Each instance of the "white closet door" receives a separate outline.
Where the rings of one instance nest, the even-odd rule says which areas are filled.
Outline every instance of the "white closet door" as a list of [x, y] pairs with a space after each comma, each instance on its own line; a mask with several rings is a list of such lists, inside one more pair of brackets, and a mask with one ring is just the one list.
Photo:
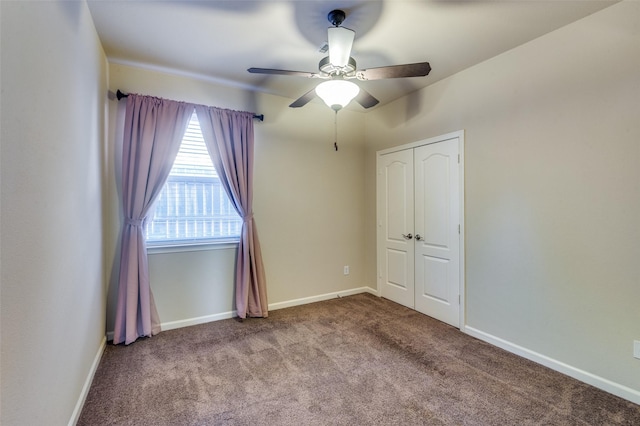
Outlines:
[[459, 192], [458, 149], [458, 138], [414, 148], [415, 196], [415, 310], [457, 327], [459, 326], [460, 310], [459, 298], [460, 278], [459, 207], [460, 197]]
[[381, 296], [411, 308], [414, 308], [414, 242], [413, 235], [414, 229], [413, 150], [405, 150], [382, 155], [378, 159], [378, 180], [377, 184], [378, 188], [378, 262], [379, 266], [378, 280]]

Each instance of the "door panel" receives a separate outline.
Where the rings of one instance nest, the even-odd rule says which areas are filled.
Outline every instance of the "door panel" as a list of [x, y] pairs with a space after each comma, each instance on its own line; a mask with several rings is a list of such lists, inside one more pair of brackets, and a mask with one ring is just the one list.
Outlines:
[[415, 309], [430, 316], [455, 326], [459, 326], [459, 187], [458, 160], [458, 138], [419, 147], [414, 149], [415, 181], [415, 232], [416, 236], [415, 247]]
[[413, 309], [415, 288], [414, 281], [414, 239], [404, 237], [414, 233], [413, 154], [412, 150], [406, 150], [380, 156], [378, 160], [378, 216], [378, 250], [379, 268], [378, 275], [379, 287], [382, 296]]
[[448, 248], [450, 238], [449, 233], [450, 214], [449, 185], [448, 179], [450, 174], [449, 165], [449, 157], [438, 153], [432, 153], [420, 161], [421, 179], [416, 186], [420, 193], [418, 198], [421, 203], [423, 225], [415, 229], [422, 229], [422, 244], [435, 250]]
[[446, 304], [451, 298], [449, 285], [448, 268], [449, 260], [426, 256], [421, 256], [422, 263], [421, 267], [425, 277], [423, 286], [419, 286], [419, 291], [423, 292], [419, 296], [428, 297], [440, 301]]
[[387, 284], [401, 288], [406, 290], [408, 286], [407, 277], [407, 272], [408, 256], [406, 251], [401, 251], [389, 248], [386, 253], [387, 280]]

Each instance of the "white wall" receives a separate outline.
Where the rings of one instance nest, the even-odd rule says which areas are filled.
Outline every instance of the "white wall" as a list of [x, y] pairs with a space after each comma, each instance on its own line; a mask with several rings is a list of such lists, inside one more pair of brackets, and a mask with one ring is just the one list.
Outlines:
[[[245, 90], [218, 86], [205, 78], [183, 76], [126, 65], [110, 63], [110, 89], [156, 96], [231, 109], [251, 111], [265, 115], [265, 122], [255, 121], [254, 213], [264, 256], [269, 304], [277, 307], [293, 300], [364, 287], [364, 178], [363, 113], [342, 110], [339, 120], [339, 152], [333, 150], [333, 112], [318, 101], [296, 110], [288, 107], [291, 100], [269, 95], [254, 94]], [[229, 314], [234, 308], [233, 291], [235, 248], [231, 249], [149, 255], [151, 286], [162, 323], [179, 323], [195, 318]], [[116, 296], [121, 209], [118, 198], [119, 184], [116, 173], [119, 169], [121, 134], [116, 117], [122, 113], [124, 100], [118, 105], [114, 100], [110, 106], [109, 198], [111, 230], [107, 244], [111, 273], [107, 329], [113, 330], [113, 319]], [[351, 275], [343, 276], [343, 265], [350, 265]]]
[[611, 381], [616, 389], [640, 402], [640, 360], [632, 358], [632, 340], [640, 340], [640, 135], [640, 2], [620, 3], [460, 73], [366, 115], [367, 281], [375, 281], [375, 151], [457, 130], [465, 129], [466, 283], [466, 320], [468, 328], [564, 364], [598, 378], [600, 384]]
[[104, 340], [106, 291], [103, 263], [103, 173], [107, 64], [85, 2], [27, 2], [1, 1], [1, 110], [1, 268], [1, 407], [0, 424], [5, 425], [62, 425], [73, 421], [75, 408]]

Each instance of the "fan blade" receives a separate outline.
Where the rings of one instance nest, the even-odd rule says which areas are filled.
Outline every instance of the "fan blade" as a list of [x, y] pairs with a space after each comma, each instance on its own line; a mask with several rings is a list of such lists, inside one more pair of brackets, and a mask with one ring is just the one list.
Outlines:
[[342, 27], [329, 27], [328, 31], [329, 59], [331, 64], [336, 67], [345, 67], [348, 63], [350, 56], [355, 35], [355, 31]]
[[416, 77], [428, 75], [431, 70], [431, 68], [428, 62], [422, 62], [420, 63], [408, 64], [365, 69], [356, 71], [356, 77], [360, 80], [375, 80], [391, 78]]
[[259, 68], [250, 68], [247, 70], [249, 73], [278, 75], [297, 76], [311, 78], [316, 78], [320, 77], [318, 73], [307, 72], [275, 69]]
[[303, 95], [291, 104], [289, 106], [292, 108], [297, 108], [301, 107], [305, 105], [309, 102], [314, 99], [316, 95], [315, 88], [314, 88], [309, 91]]
[[376, 105], [380, 102], [369, 93], [361, 87], [358, 95], [353, 99], [366, 109]]

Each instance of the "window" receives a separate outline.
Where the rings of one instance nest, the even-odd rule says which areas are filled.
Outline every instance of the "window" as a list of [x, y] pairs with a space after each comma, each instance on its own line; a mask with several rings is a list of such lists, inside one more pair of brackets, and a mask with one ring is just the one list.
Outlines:
[[152, 214], [145, 227], [146, 242], [150, 245], [178, 245], [236, 240], [241, 234], [242, 220], [237, 214], [222, 185], [206, 149], [197, 116], [194, 110], [169, 176], [154, 206]]

